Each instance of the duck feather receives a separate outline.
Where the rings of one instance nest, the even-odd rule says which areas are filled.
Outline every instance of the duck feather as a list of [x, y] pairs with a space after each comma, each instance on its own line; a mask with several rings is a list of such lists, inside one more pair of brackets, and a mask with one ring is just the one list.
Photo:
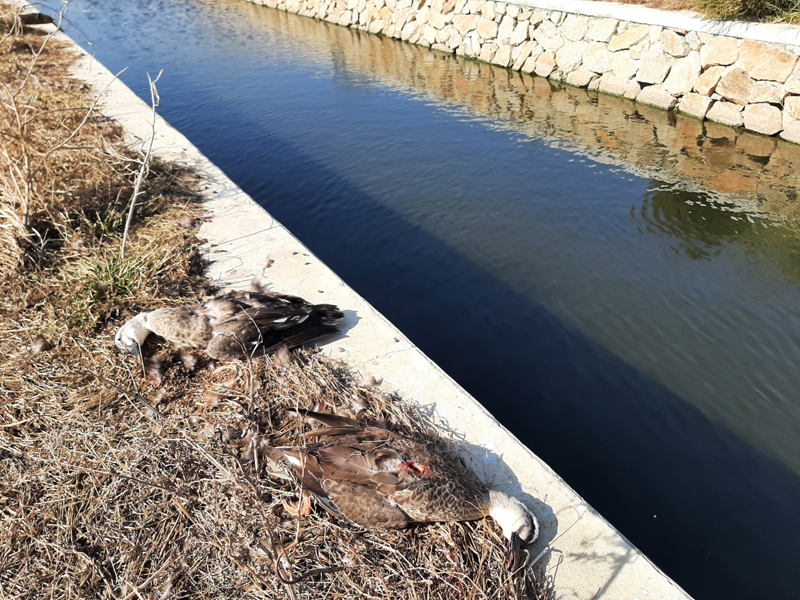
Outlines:
[[[379, 427], [365, 426], [351, 418], [303, 410], [299, 412], [330, 427], [307, 433], [306, 438], [319, 438], [304, 448], [293, 448], [293, 459], [289, 459], [302, 486], [320, 496], [315, 490], [305, 484], [305, 475], [301, 470], [302, 461], [295, 458], [300, 455], [317, 458], [314, 469], [315, 480], [324, 490], [324, 497], [330, 500], [345, 517], [360, 525], [368, 527], [403, 527], [414, 522], [473, 520], [487, 515], [487, 490], [473, 478], [466, 476], [463, 466], [437, 452], [428, 440], [418, 441]], [[304, 468], [309, 471], [310, 460]]]

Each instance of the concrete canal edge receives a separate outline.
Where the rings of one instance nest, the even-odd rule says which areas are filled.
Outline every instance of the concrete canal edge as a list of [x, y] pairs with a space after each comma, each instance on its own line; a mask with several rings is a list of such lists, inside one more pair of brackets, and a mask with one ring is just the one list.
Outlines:
[[[399, 392], [406, 399], [418, 403], [452, 429], [470, 466], [496, 488], [519, 497], [541, 518], [543, 535], [531, 551], [554, 578], [558, 599], [685, 599], [690, 597], [595, 511], [552, 470], [500, 424], [492, 415], [426, 356], [397, 329], [215, 166], [179, 132], [158, 116], [155, 127], [154, 156], [193, 169], [200, 177], [208, 217], [198, 234], [207, 241], [205, 251], [211, 262], [209, 276], [223, 288], [245, 288], [255, 276], [270, 284], [272, 289], [298, 294], [316, 302], [333, 302], [346, 311], [343, 335], [324, 344], [323, 351], [368, 375], [384, 378], [380, 389]], [[70, 72], [104, 96], [98, 107], [106, 117], [116, 120], [124, 129], [131, 146], [143, 147], [151, 137], [151, 108], [69, 37], [59, 31], [56, 36], [73, 46], [79, 57]]]
[[624, 97], [640, 103], [771, 136], [775, 135], [795, 143], [800, 142], [800, 27], [791, 25], [709, 21], [690, 11], [664, 11], [638, 6], [589, 0], [516, 0], [508, 3], [489, 0], [249, 0], [254, 3], [413, 43], [612, 95]]

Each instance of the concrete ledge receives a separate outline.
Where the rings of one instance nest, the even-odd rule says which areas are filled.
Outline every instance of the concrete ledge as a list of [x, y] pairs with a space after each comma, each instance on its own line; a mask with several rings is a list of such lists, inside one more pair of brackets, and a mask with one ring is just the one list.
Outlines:
[[[221, 286], [231, 288], [246, 286], [255, 275], [270, 283], [274, 289], [298, 294], [317, 302], [334, 302], [346, 311], [345, 335], [323, 346], [326, 353], [366, 373], [383, 377], [382, 390], [396, 390], [408, 400], [416, 401], [453, 429], [471, 466], [497, 488], [518, 496], [540, 516], [544, 532], [532, 553], [543, 553], [540, 561], [554, 578], [559, 599], [621, 599], [644, 598], [685, 599], [689, 597], [577, 495], [562, 479], [511, 434], [386, 319], [336, 275], [194, 147], [185, 137], [159, 117], [156, 124], [155, 153], [161, 158], [193, 169], [202, 177], [208, 217], [199, 234], [208, 240], [206, 250], [213, 261], [209, 275]], [[103, 114], [120, 122], [132, 145], [141, 146], [150, 138], [151, 109], [106, 69], [60, 32], [60, 39], [73, 43], [79, 59], [70, 72], [99, 91], [109, 86], [101, 106]]]
[[538, 9], [553, 10], [595, 17], [610, 18], [642, 24], [696, 31], [778, 44], [800, 45], [800, 26], [781, 24], [707, 20], [698, 13], [691, 11], [670, 11], [655, 9], [637, 5], [587, 0], [517, 0], [511, 3]]

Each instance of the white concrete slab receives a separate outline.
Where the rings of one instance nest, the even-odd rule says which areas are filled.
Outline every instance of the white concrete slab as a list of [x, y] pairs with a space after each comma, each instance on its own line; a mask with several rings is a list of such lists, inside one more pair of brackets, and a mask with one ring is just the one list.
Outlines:
[[[208, 218], [199, 235], [209, 241], [205, 248], [212, 263], [209, 275], [224, 288], [246, 287], [255, 275], [277, 290], [297, 294], [314, 301], [335, 303], [347, 312], [344, 335], [324, 345], [324, 352], [366, 373], [385, 378], [380, 389], [397, 392], [427, 408], [456, 432], [470, 465], [497, 488], [518, 496], [536, 512], [542, 522], [543, 535], [533, 550], [550, 575], [554, 576], [558, 599], [685, 599], [690, 597], [578, 496], [560, 477], [493, 418], [491, 414], [440, 369], [384, 317], [354, 291], [287, 230], [259, 206], [184, 137], [161, 118], [157, 118], [154, 153], [164, 159], [195, 169], [203, 177]], [[74, 76], [83, 80], [99, 91], [108, 87], [101, 104], [101, 113], [120, 122], [132, 144], [142, 147], [150, 139], [152, 110], [104, 67], [74, 44], [80, 58], [71, 70]], [[72, 42], [67, 36], [59, 32], [59, 38]]]
[[703, 32], [716, 35], [722, 35], [781, 44], [800, 45], [800, 26], [783, 23], [762, 23], [735, 21], [718, 21], [705, 19], [698, 13], [691, 11], [671, 11], [655, 9], [637, 5], [589, 0], [514, 0], [508, 3], [541, 9], [565, 12], [597, 17], [607, 17], [636, 23]]

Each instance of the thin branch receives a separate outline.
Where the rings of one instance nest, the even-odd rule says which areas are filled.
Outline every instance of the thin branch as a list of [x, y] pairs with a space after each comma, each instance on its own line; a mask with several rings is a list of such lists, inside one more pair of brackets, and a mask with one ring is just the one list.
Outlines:
[[149, 171], [150, 158], [155, 137], [156, 117], [157, 119], [156, 108], [160, 103], [160, 99], [156, 85], [163, 73], [163, 68], [154, 81], [148, 72], [147, 75], [150, 87], [152, 110], [152, 124], [151, 135], [147, 151], [142, 162], [139, 172], [137, 176], [124, 229], [120, 255], [123, 260], [125, 257], [125, 247], [137, 199], [140, 193], [140, 188], [143, 181]]

